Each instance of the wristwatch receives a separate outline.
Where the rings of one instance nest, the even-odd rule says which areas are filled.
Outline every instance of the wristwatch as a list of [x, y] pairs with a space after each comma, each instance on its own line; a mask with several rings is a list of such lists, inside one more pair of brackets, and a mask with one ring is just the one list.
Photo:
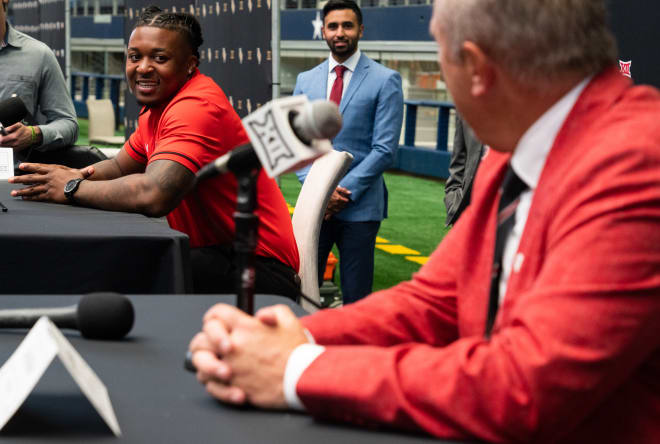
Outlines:
[[67, 199], [71, 202], [74, 202], [74, 195], [75, 193], [78, 189], [81, 182], [86, 179], [81, 178], [77, 178], [71, 180], [67, 182], [64, 188], [64, 194]]

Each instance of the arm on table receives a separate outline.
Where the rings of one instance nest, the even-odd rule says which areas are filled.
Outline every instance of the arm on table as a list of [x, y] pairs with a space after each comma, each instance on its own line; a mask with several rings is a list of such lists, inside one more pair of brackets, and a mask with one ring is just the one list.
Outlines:
[[[89, 169], [75, 170], [59, 166], [38, 164], [21, 164], [21, 169], [31, 173], [11, 178], [9, 182], [31, 184], [22, 189], [13, 191], [12, 195], [21, 197], [27, 200], [48, 201], [62, 203], [68, 202], [62, 191], [67, 181], [77, 177], [83, 177], [82, 170], [90, 174], [93, 180], [82, 182], [75, 196], [76, 204], [108, 210], [134, 212], [156, 217], [165, 215], [175, 208], [186, 194], [195, 185], [195, 175], [182, 165], [170, 160], [158, 160], [150, 163], [143, 173], [136, 172], [144, 169], [143, 165], [133, 160], [122, 149], [116, 160], [110, 159], [98, 163], [92, 166], [91, 174]], [[109, 180], [96, 180], [100, 177], [113, 178]]]

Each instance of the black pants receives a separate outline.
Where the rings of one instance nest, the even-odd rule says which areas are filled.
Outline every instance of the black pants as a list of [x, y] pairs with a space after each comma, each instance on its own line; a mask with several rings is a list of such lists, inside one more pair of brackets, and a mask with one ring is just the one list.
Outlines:
[[[194, 293], [203, 294], [236, 294], [239, 287], [235, 255], [232, 249], [227, 246], [211, 246], [191, 249], [191, 258]], [[280, 295], [285, 296], [295, 301], [299, 301], [300, 293], [300, 279], [294, 269], [276, 259], [257, 255], [255, 259], [255, 293], [264, 294]]]

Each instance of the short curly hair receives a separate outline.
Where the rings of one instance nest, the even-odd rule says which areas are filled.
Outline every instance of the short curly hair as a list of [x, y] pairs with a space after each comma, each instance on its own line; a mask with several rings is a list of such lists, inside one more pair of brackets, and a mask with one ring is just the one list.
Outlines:
[[184, 35], [199, 63], [200, 56], [199, 49], [203, 42], [201, 27], [197, 19], [191, 14], [184, 12], [167, 12], [156, 6], [151, 5], [146, 7], [138, 17], [134, 29], [145, 26], [161, 28], [175, 31]]

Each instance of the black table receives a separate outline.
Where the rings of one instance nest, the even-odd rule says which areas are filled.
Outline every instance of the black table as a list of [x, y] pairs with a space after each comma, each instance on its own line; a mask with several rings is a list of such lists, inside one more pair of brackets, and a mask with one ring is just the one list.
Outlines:
[[[152, 296], [131, 296], [136, 310], [136, 323], [127, 340], [114, 342], [84, 340], [76, 332], [64, 330], [65, 335], [106, 385], [123, 434], [119, 441], [135, 443], [322, 443], [342, 444], [355, 443], [421, 443], [438, 442], [427, 436], [407, 434], [389, 430], [366, 430], [346, 425], [319, 422], [302, 413], [262, 411], [250, 408], [233, 408], [219, 403], [208, 395], [192, 373], [183, 370], [182, 364], [189, 340], [199, 330], [203, 313], [216, 302], [234, 303], [234, 296]], [[0, 442], [110, 442], [116, 439], [56, 358], [23, 405], [0, 433]], [[73, 296], [0, 296], [0, 308], [71, 305], [78, 300]], [[0, 330], [0, 363], [4, 363], [25, 336], [26, 331]], [[288, 304], [300, 316], [304, 311], [284, 297], [258, 295], [255, 303], [256, 307], [278, 303]]]
[[2, 257], [0, 264], [0, 294], [82, 294], [97, 291], [111, 291], [134, 294], [169, 294], [190, 292], [191, 286], [188, 235], [171, 229], [165, 221], [136, 214], [105, 211], [74, 206], [25, 201], [10, 196], [10, 190], [21, 187], [2, 181], [0, 185], [0, 200], [9, 210], [0, 214], [0, 250]]

